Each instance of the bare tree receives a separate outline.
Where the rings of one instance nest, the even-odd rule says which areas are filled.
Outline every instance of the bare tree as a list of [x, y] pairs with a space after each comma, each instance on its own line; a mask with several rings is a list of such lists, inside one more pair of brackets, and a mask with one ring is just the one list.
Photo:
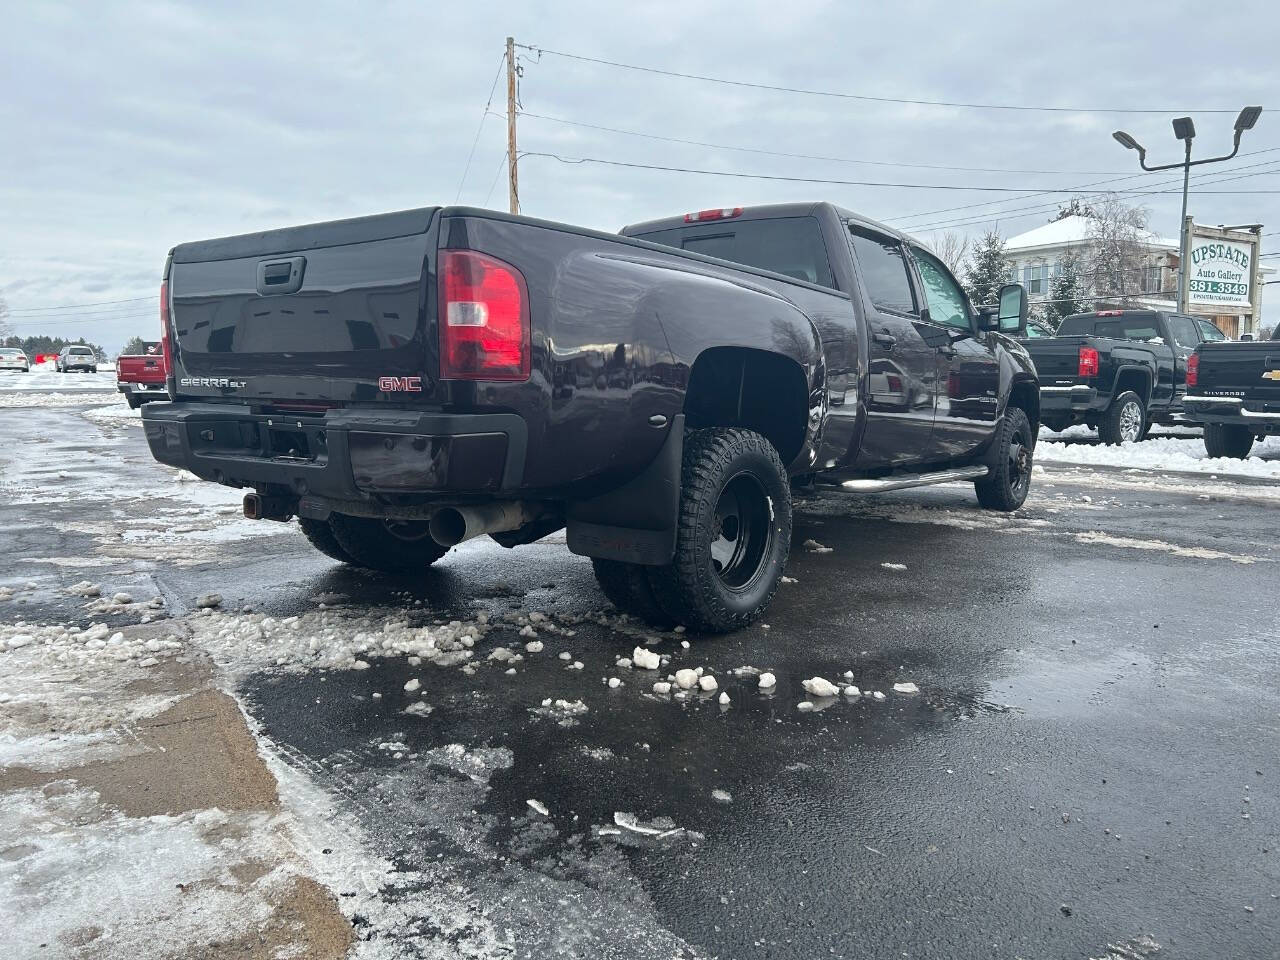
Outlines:
[[1142, 293], [1143, 272], [1149, 259], [1150, 237], [1148, 230], [1148, 212], [1146, 208], [1129, 206], [1114, 195], [1108, 195], [1092, 204], [1089, 232], [1092, 260], [1089, 271], [1092, 287], [1096, 298], [1127, 303]]
[[930, 245], [933, 251], [953, 273], [958, 276], [962, 275], [970, 246], [969, 239], [951, 231], [947, 231], [940, 234], [934, 232]]
[[7, 303], [3, 295], [0, 295], [0, 342], [12, 335], [12, 330], [8, 322], [9, 311]]

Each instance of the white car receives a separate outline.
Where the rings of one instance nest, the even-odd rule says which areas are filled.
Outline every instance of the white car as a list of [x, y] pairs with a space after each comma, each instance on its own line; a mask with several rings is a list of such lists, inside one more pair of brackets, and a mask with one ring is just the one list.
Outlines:
[[14, 370], [22, 372], [29, 372], [29, 361], [25, 354], [22, 350], [14, 348], [0, 348], [0, 370]]

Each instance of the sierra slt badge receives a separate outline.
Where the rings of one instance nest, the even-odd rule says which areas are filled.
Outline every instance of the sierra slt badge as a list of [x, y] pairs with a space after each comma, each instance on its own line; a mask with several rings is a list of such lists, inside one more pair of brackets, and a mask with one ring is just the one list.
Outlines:
[[383, 393], [404, 392], [422, 392], [422, 380], [421, 376], [403, 377], [384, 376], [378, 379], [378, 389]]
[[233, 389], [241, 389], [247, 386], [247, 381], [224, 378], [205, 378], [185, 377], [179, 379], [179, 385], [183, 387], [199, 387]]

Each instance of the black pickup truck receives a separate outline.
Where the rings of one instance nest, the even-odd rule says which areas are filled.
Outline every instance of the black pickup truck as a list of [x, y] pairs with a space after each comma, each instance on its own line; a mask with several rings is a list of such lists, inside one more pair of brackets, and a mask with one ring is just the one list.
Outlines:
[[1224, 335], [1208, 320], [1150, 310], [1106, 310], [1065, 317], [1054, 337], [1023, 339], [1040, 377], [1042, 421], [1050, 429], [1058, 432], [1073, 424], [1084, 423], [1097, 430], [1103, 443], [1114, 444], [1142, 440], [1152, 424], [1185, 422], [1183, 400], [1187, 384], [1187, 362], [1193, 350], [1203, 341], [1224, 339]]
[[1183, 401], [1188, 413], [1203, 424], [1206, 452], [1212, 457], [1247, 458], [1256, 439], [1280, 433], [1280, 344], [1276, 328], [1271, 340], [1244, 342], [1229, 341], [1203, 343], [1189, 359], [1188, 394]]
[[246, 488], [245, 515], [270, 520], [297, 518], [314, 546], [336, 559], [378, 569], [421, 569], [473, 535], [488, 534], [506, 547], [531, 542], [564, 526], [571, 551], [592, 558], [603, 591], [620, 607], [652, 621], [723, 632], [758, 618], [779, 584], [791, 545], [791, 481], [858, 493], [969, 479], [985, 508], [1016, 510], [1027, 496], [1040, 405], [1034, 366], [1014, 337], [1025, 322], [1025, 292], [1015, 284], [1001, 290], [1000, 304], [974, 309], [947, 267], [912, 239], [826, 202], [705, 211], [629, 227], [619, 236], [474, 208], [428, 208], [176, 246], [166, 263], [161, 298], [170, 401], [147, 405], [142, 417], [154, 457], [215, 482]]

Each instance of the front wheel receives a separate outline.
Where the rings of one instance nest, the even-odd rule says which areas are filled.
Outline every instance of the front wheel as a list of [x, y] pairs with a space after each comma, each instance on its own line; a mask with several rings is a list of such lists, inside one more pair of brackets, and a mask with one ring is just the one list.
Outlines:
[[1010, 406], [1006, 411], [1001, 427], [994, 441], [989, 463], [989, 475], [974, 482], [979, 505], [987, 509], [1011, 512], [1022, 506], [1028, 494], [1033, 466], [1034, 438], [1030, 423], [1024, 411]]
[[1137, 442], [1144, 437], [1147, 427], [1146, 408], [1141, 398], [1132, 391], [1123, 391], [1112, 403], [1104, 415], [1099, 425], [1099, 437], [1104, 444], [1118, 445], [1124, 442]]
[[329, 525], [336, 543], [356, 565], [385, 572], [400, 573], [420, 571], [445, 555], [450, 548], [438, 544], [429, 534], [427, 520], [402, 520], [359, 517], [335, 513], [330, 516]]
[[1208, 423], [1204, 425], [1204, 444], [1209, 457], [1222, 458], [1247, 459], [1251, 451], [1255, 438], [1254, 434], [1248, 427], [1234, 424]]
[[676, 549], [671, 565], [646, 569], [654, 596], [661, 609], [674, 621], [705, 632], [728, 632], [752, 624], [767, 608], [779, 585], [789, 555], [792, 521], [790, 486], [784, 465], [772, 444], [759, 433], [741, 428], [712, 428], [688, 432], [684, 443]]

